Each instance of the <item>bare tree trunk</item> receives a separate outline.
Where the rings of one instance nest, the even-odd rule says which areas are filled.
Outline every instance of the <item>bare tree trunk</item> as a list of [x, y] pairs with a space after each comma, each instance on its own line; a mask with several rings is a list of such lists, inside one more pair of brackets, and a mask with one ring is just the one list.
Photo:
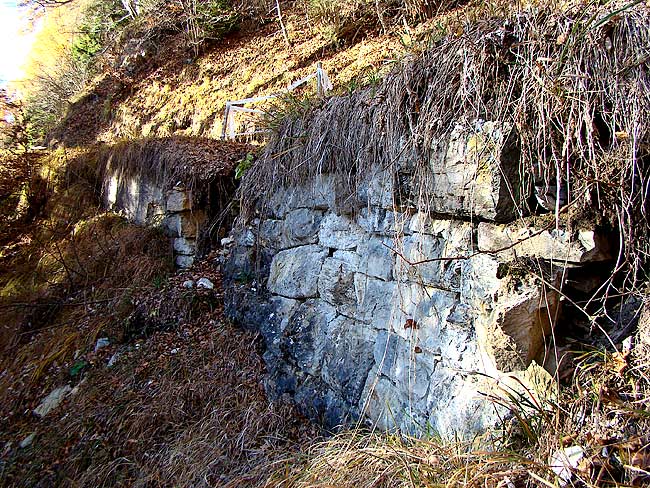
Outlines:
[[286, 43], [290, 48], [291, 44], [291, 43], [288, 36], [285, 25], [284, 24], [281, 10], [279, 2], [279, 0], [276, 0], [276, 8], [279, 21], [281, 28], [282, 33]]
[[122, 5], [132, 18], [134, 18], [138, 16], [140, 12], [139, 0], [121, 0]]

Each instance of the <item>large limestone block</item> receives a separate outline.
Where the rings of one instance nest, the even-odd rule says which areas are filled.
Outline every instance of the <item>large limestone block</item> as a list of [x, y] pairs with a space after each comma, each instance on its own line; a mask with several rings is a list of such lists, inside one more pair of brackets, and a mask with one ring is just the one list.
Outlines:
[[367, 323], [371, 323], [374, 328], [381, 329], [389, 328], [393, 317], [397, 312], [396, 305], [390, 300], [394, 295], [396, 288], [396, 282], [392, 281], [387, 282], [361, 273], [354, 274], [354, 284], [357, 304], [356, 315], [357, 320], [363, 321]]
[[175, 252], [182, 255], [194, 255], [196, 248], [196, 241], [192, 239], [187, 239], [183, 237], [173, 238], [173, 247]]
[[[440, 349], [439, 341], [443, 332], [446, 328], [448, 322], [454, 322], [454, 317], [461, 299], [458, 294], [437, 288], [408, 283], [397, 284], [390, 301], [394, 304], [395, 312], [391, 315], [390, 329], [397, 335], [408, 340], [418, 339], [418, 344], [433, 350]], [[471, 322], [467, 322], [466, 327], [471, 328]]]
[[357, 224], [365, 231], [371, 234], [376, 234], [395, 237], [410, 233], [409, 227], [411, 216], [409, 212], [383, 208], [366, 206], [359, 211], [356, 217]]
[[298, 367], [297, 373], [307, 373], [313, 375], [319, 374], [328, 337], [328, 328], [337, 315], [334, 307], [320, 300], [308, 300], [297, 307], [289, 319], [283, 332], [280, 347], [281, 351]]
[[506, 123], [476, 121], [472, 124], [459, 122], [448, 137], [434, 145], [430, 162], [432, 177], [430, 183], [426, 189], [431, 212], [455, 216], [475, 217], [500, 222], [508, 222], [518, 216], [522, 200], [519, 195], [522, 184], [519, 172], [519, 152], [514, 142], [511, 125]]
[[365, 324], [343, 316], [338, 316], [329, 324], [326, 341], [323, 348], [321, 376], [327, 385], [335, 391], [343, 393], [343, 398], [353, 404], [358, 403], [367, 378], [368, 373], [373, 363], [373, 345], [374, 333], [371, 333]]
[[260, 224], [259, 239], [259, 244], [265, 247], [276, 250], [283, 250], [288, 248], [317, 243], [319, 238], [318, 234], [323, 216], [323, 211], [304, 208], [288, 211], [285, 219], [281, 220], [271, 219], [265, 220]]
[[317, 245], [308, 245], [281, 251], [275, 255], [271, 264], [267, 287], [272, 293], [289, 298], [308, 298], [317, 296], [318, 288], [318, 280], [324, 260], [328, 255], [328, 251]]
[[361, 242], [367, 238], [367, 234], [350, 218], [346, 216], [341, 216], [334, 213], [329, 213], [322, 219], [319, 235], [319, 244], [324, 247], [342, 250], [348, 250], [355, 249]]
[[362, 397], [363, 401], [363, 410], [377, 428], [392, 431], [399, 428], [404, 432], [418, 434], [413, 429], [413, 422], [404, 422], [405, 418], [410, 416], [414, 420], [409, 408], [410, 402], [407, 396], [403, 395], [402, 391], [387, 377], [378, 373], [377, 368], [373, 367], [369, 373]]
[[499, 262], [491, 256], [479, 255], [471, 259], [467, 285], [464, 289], [464, 301], [475, 309], [474, 326], [481, 351], [486, 354], [487, 364], [491, 367], [490, 374], [500, 371], [508, 372], [524, 369], [534, 360], [542, 362], [548, 336], [555, 322], [560, 304], [559, 295], [555, 290], [559, 287], [560, 272], [556, 271], [544, 281], [535, 275], [518, 272], [498, 278]]
[[369, 276], [378, 278], [387, 281], [392, 280], [395, 258], [393, 249], [394, 243], [393, 239], [386, 238], [382, 239], [373, 237], [362, 241], [358, 246], [357, 250], [360, 260], [359, 271]]
[[375, 207], [385, 209], [394, 209], [397, 203], [394, 199], [394, 177], [392, 172], [388, 170], [376, 170], [371, 172], [360, 183], [357, 190], [357, 194], [360, 201], [365, 203], [369, 207]]
[[318, 241], [318, 234], [323, 216], [323, 212], [309, 209], [298, 209], [289, 212], [286, 217], [284, 228], [284, 242], [281, 244], [285, 247], [290, 247], [298, 245], [311, 244], [316, 244]]
[[297, 300], [277, 296], [273, 296], [269, 301], [272, 312], [263, 320], [259, 324], [260, 331], [265, 340], [267, 348], [277, 353], [277, 349], [280, 343], [281, 339], [291, 317], [296, 309], [301, 303]]
[[164, 226], [169, 235], [176, 237], [197, 238], [199, 231], [204, 224], [207, 218], [205, 212], [201, 211], [189, 211], [166, 215], [164, 222]]
[[606, 237], [593, 230], [586, 229], [578, 230], [576, 238], [572, 239], [572, 234], [565, 229], [547, 229], [515, 223], [508, 225], [481, 223], [478, 227], [478, 246], [480, 251], [495, 253], [501, 261], [511, 261], [518, 258], [530, 257], [563, 263], [581, 263], [603, 261], [611, 259], [611, 246]]
[[426, 224], [422, 223], [424, 218], [416, 216], [412, 221], [411, 229], [426, 230], [427, 234], [416, 232], [398, 241], [398, 250], [399, 254], [395, 269], [395, 279], [402, 281], [406, 280], [450, 290], [458, 291], [462, 285], [465, 261], [473, 252], [473, 227], [470, 223], [447, 220], [429, 220]]
[[180, 187], [176, 187], [167, 193], [166, 204], [166, 211], [171, 213], [176, 212], [180, 212], [192, 210], [193, 202], [192, 191]]
[[[358, 267], [353, 259], [344, 259], [347, 257], [340, 254], [324, 261], [318, 281], [318, 289], [321, 299], [336, 307], [339, 313], [350, 316], [354, 316], [356, 311], [357, 301], [354, 279], [355, 273]], [[353, 253], [348, 252], [351, 256]]]
[[[126, 177], [119, 174], [108, 176], [104, 183], [104, 202], [109, 209], [123, 213], [128, 219], [140, 225], [159, 223], [158, 219], [162, 218], [164, 202], [162, 190], [141, 175]], [[106, 170], [110, 175], [110, 167]]]
[[479, 356], [472, 347], [466, 351], [472, 366], [466, 369], [446, 364], [439, 359], [425, 359], [426, 352], [417, 352], [412, 341], [406, 341], [393, 334], [386, 337], [378, 337], [374, 351], [375, 365], [369, 373], [362, 397], [365, 410], [370, 418], [379, 428], [391, 430], [398, 428], [403, 432], [419, 435], [438, 435], [446, 440], [469, 439], [495, 424], [499, 419], [494, 406], [479, 393], [486, 389], [484, 378], [471, 372], [481, 370]]
[[272, 216], [276, 218], [282, 219], [291, 211], [302, 208], [325, 210], [329, 209], [334, 210], [337, 206], [337, 198], [342, 195], [340, 179], [335, 176], [327, 174], [323, 174], [317, 176], [311, 181], [292, 187], [283, 188], [277, 191], [270, 200], [268, 209]]

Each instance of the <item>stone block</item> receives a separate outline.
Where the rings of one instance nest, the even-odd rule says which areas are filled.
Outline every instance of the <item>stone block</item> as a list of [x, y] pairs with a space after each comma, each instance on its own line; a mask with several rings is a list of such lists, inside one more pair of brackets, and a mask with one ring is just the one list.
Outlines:
[[354, 270], [358, 270], [360, 265], [361, 257], [357, 252], [349, 251], [338, 250], [333, 253], [333, 258], [345, 263]]
[[392, 281], [388, 282], [379, 279], [373, 278], [357, 272], [354, 276], [354, 282], [357, 304], [356, 319], [371, 324], [378, 329], [385, 329], [390, 327], [391, 318], [395, 312], [395, 304], [390, 300], [396, 292], [396, 283]]
[[285, 221], [284, 233], [286, 242], [284, 244], [285, 247], [290, 247], [298, 245], [310, 244], [314, 244], [318, 242], [318, 234], [323, 216], [323, 211], [302, 208], [288, 212]]
[[187, 256], [195, 254], [196, 246], [196, 240], [188, 239], [183, 237], [173, 238], [173, 247], [175, 252], [182, 255], [187, 255]]
[[519, 216], [524, 198], [519, 195], [522, 185], [522, 179], [519, 173], [519, 151], [514, 141], [512, 125], [506, 123], [476, 121], [472, 124], [459, 122], [449, 136], [434, 144], [430, 164], [432, 175], [426, 196], [432, 212], [447, 215], [461, 217], [475, 217], [500, 222], [509, 222]]
[[560, 263], [577, 264], [610, 260], [612, 258], [610, 242], [606, 237], [593, 230], [583, 229], [577, 231], [577, 238], [573, 239], [571, 233], [563, 229], [540, 229], [534, 226], [529, 226], [518, 223], [504, 225], [481, 223], [478, 227], [478, 247], [480, 251], [495, 253], [498, 259], [503, 262], [511, 261], [520, 258], [537, 258]]
[[[472, 236], [473, 229], [470, 223], [441, 220], [428, 223], [428, 234], [414, 233], [409, 236], [405, 236], [401, 242], [402, 249], [396, 249], [402, 255], [397, 257], [394, 275], [395, 279], [399, 281], [407, 280], [413, 282], [449, 290], [458, 291], [462, 284], [465, 258], [473, 253]], [[419, 228], [415, 224], [411, 228]]]
[[300, 304], [299, 300], [290, 299], [278, 296], [274, 296], [269, 300], [270, 308], [270, 312], [267, 317], [258, 324], [259, 329], [265, 340], [267, 349], [271, 351], [275, 354], [279, 354], [279, 346], [289, 320], [294, 312]]
[[164, 226], [169, 235], [176, 237], [196, 238], [201, 228], [206, 223], [206, 214], [202, 211], [187, 211], [171, 214], [167, 214], [164, 219]]
[[166, 194], [166, 211], [171, 213], [176, 212], [180, 212], [192, 210], [193, 204], [192, 195], [191, 191], [180, 187], [176, 187]]
[[375, 207], [392, 210], [396, 207], [396, 203], [394, 199], [394, 176], [392, 172], [388, 170], [376, 170], [371, 172], [359, 184], [357, 190], [358, 199], [366, 205], [370, 207]]
[[325, 210], [332, 210], [336, 208], [337, 194], [341, 193], [341, 186], [339, 177], [326, 174], [316, 176], [313, 180], [297, 186], [280, 189], [273, 196], [270, 200], [268, 209], [273, 217], [277, 219], [282, 219], [291, 211], [301, 208]]
[[318, 288], [318, 280], [323, 263], [328, 255], [328, 251], [316, 245], [307, 245], [278, 252], [274, 257], [271, 264], [267, 287], [272, 293], [289, 298], [308, 298], [317, 296]]
[[352, 404], [358, 403], [369, 371], [373, 363], [373, 344], [374, 334], [369, 335], [368, 330], [364, 324], [343, 316], [337, 316], [329, 325], [326, 342], [324, 347], [321, 371], [321, 376], [331, 389], [336, 392], [343, 392], [343, 399]]
[[322, 360], [328, 337], [328, 331], [330, 324], [337, 317], [336, 309], [323, 301], [311, 299], [301, 304], [296, 307], [288, 320], [280, 341], [280, 349], [283, 355], [287, 355], [293, 363], [294, 361], [300, 373], [316, 374], [320, 371]]
[[336, 307], [339, 313], [354, 317], [357, 303], [354, 279], [356, 268], [348, 262], [333, 257], [325, 259], [323, 263], [318, 281], [318, 291], [321, 299]]
[[392, 280], [395, 258], [392, 249], [394, 246], [394, 241], [388, 238], [382, 239], [373, 237], [360, 242], [357, 248], [357, 252], [361, 258], [358, 269], [361, 273], [387, 281]]
[[346, 216], [340, 216], [333, 213], [328, 213], [322, 220], [319, 232], [319, 244], [324, 247], [342, 250], [349, 250], [354, 249], [366, 238], [367, 234], [351, 219]]
[[404, 395], [402, 390], [392, 382], [389, 378], [378, 373], [375, 366], [369, 373], [362, 397], [364, 404], [364, 410], [374, 425], [379, 429], [384, 430], [393, 431], [397, 428], [402, 428], [402, 433], [409, 433], [412, 429], [412, 425], [408, 429], [403, 429], [404, 419], [410, 417], [410, 412], [408, 395]]
[[181, 268], [190, 268], [194, 263], [195, 258], [194, 255], [177, 255], [175, 258], [175, 262], [178, 267]]
[[357, 223], [366, 233], [383, 235], [392, 237], [410, 233], [410, 225], [411, 213], [404, 211], [398, 211], [395, 209], [387, 209], [376, 207], [364, 207], [358, 213], [356, 217]]
[[277, 251], [282, 249], [282, 241], [284, 225], [284, 220], [266, 219], [261, 222], [258, 237], [258, 244], [263, 247]]
[[[475, 289], [476, 295], [466, 297], [468, 302], [475, 310], [474, 327], [480, 349], [489, 359], [486, 363], [493, 365], [495, 371], [508, 372], [524, 369], [534, 360], [542, 363], [545, 350], [546, 338], [553, 326], [560, 302], [558, 293], [551, 287], [547, 287], [534, 276], [520, 274], [497, 279], [487, 276], [485, 281], [492, 280], [492, 287], [496, 289], [488, 300], [484, 299], [486, 289]], [[559, 288], [560, 269], [546, 279], [554, 288]]]

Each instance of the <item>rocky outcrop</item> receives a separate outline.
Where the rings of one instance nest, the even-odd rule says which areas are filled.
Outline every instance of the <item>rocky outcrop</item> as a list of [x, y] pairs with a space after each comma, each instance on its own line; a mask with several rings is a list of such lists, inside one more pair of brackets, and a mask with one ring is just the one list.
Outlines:
[[[495, 424], [503, 413], [489, 397], [499, 390], [495, 385], [516, 385], [532, 374], [537, 379], [544, 371], [535, 364], [544, 364], [549, 336], [559, 312], [562, 266], [611, 259], [607, 240], [591, 228], [566, 231], [551, 218], [541, 227], [519, 217], [525, 196], [511, 190], [519, 181], [515, 148], [507, 147], [509, 128], [485, 121], [472, 131], [457, 126], [433, 161], [432, 208], [423, 208], [415, 201], [399, 200], [406, 192], [397, 183], [401, 177], [381, 170], [372, 173], [351, 198], [336, 175], [320, 175], [300, 185], [281, 189], [256, 219], [238, 230], [224, 270], [231, 287], [226, 310], [234, 320], [260, 331], [265, 340], [269, 392], [276, 396], [288, 395], [308, 414], [331, 427], [363, 416], [385, 429], [398, 428], [408, 433], [436, 433], [446, 438], [470, 437]], [[351, 210], [340, 202], [357, 201]]]

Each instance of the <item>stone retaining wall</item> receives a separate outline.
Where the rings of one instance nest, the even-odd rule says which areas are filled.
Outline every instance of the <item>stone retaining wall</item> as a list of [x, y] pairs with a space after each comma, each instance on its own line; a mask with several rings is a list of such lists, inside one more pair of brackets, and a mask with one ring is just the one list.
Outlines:
[[611, 259], [608, 242], [593, 229], [562, 230], [551, 216], [541, 225], [517, 217], [527, 196], [515, 190], [522, 187], [516, 148], [508, 146], [510, 128], [490, 122], [455, 128], [431, 162], [433, 177], [427, 209], [413, 201], [405, 204], [397, 189], [403, 175], [377, 169], [353, 196], [363, 206], [344, 210], [339, 203], [348, 199], [338, 176], [324, 174], [299, 186], [280, 190], [254, 220], [238, 228], [225, 263], [227, 311], [234, 320], [261, 333], [266, 343], [267, 389], [274, 397], [289, 396], [308, 415], [331, 427], [363, 417], [385, 429], [397, 428], [415, 434], [436, 433], [446, 438], [470, 437], [497, 423], [504, 412], [486, 397], [501, 385], [526, 384], [534, 392], [547, 351], [548, 339], [560, 306], [559, 293], [564, 267]]

